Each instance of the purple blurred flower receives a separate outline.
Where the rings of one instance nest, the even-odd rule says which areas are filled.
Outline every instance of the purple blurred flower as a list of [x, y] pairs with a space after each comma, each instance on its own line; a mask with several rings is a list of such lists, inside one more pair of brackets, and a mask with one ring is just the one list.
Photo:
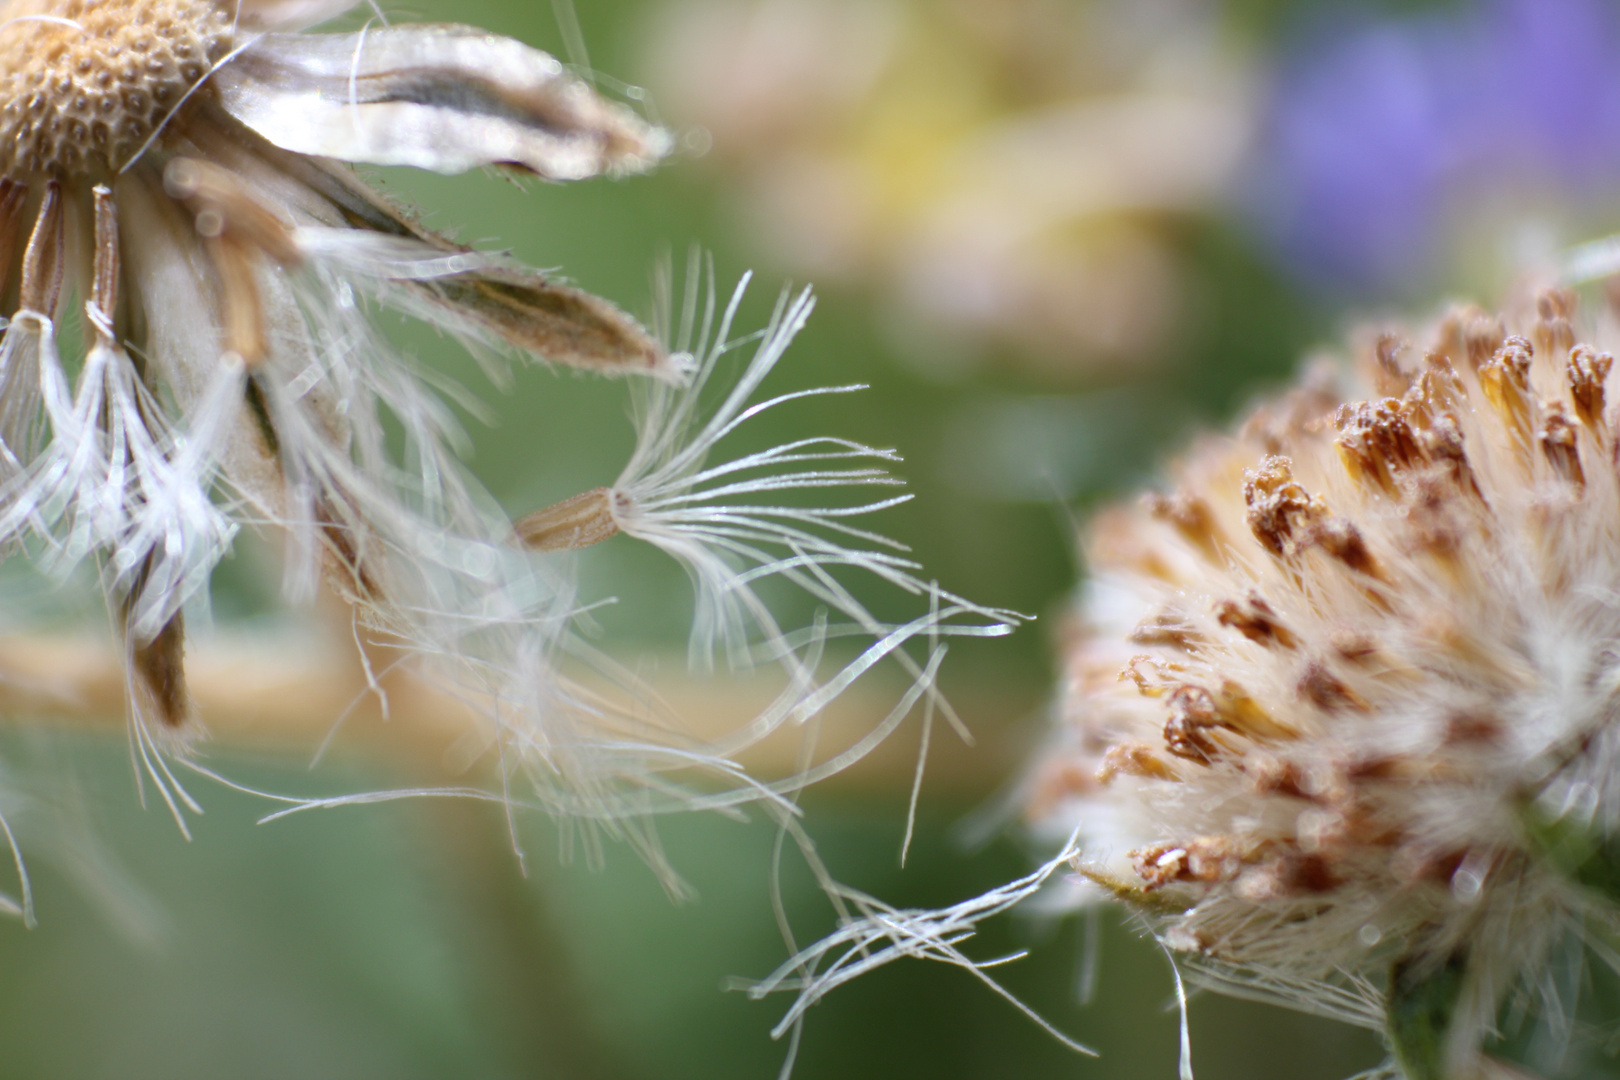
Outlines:
[[1436, 269], [1436, 252], [1460, 208], [1529, 191], [1552, 191], [1577, 206], [1620, 192], [1620, 9], [1610, 0], [1481, 0], [1438, 13], [1396, 20], [1368, 18], [1312, 28], [1287, 55], [1273, 84], [1267, 127], [1257, 163], [1252, 210], [1290, 268], [1319, 288], [1385, 295], [1413, 287]]

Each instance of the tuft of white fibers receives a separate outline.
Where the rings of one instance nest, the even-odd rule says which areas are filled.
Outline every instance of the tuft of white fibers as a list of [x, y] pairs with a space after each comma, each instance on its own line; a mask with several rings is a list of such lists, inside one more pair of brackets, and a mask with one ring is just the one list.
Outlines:
[[897, 909], [869, 895], [831, 881], [811, 858], [824, 889], [843, 914], [837, 930], [795, 954], [764, 979], [742, 985], [755, 1000], [776, 993], [794, 993], [794, 1001], [772, 1031], [774, 1038], [792, 1032], [796, 1048], [799, 1030], [809, 1009], [837, 987], [876, 968], [904, 958], [934, 961], [963, 969], [1014, 1006], [1055, 1039], [1075, 1052], [1095, 1057], [1097, 1052], [1070, 1038], [1002, 987], [987, 971], [1023, 957], [1023, 952], [985, 960], [973, 960], [959, 948], [973, 937], [980, 922], [1002, 914], [1042, 892], [1056, 874], [1068, 867], [1079, 851], [1072, 841], [1056, 856], [1026, 876], [950, 907], [939, 909]]
[[40, 564], [62, 577], [95, 551], [107, 551], [103, 572], [107, 594], [131, 598], [126, 620], [132, 638], [151, 641], [191, 596], [205, 587], [212, 569], [228, 549], [237, 527], [211, 497], [214, 475], [213, 445], [219, 436], [220, 393], [211, 394], [199, 411], [203, 428], [188, 435], [168, 430], [163, 410], [141, 380], [129, 355], [115, 343], [106, 316], [90, 303], [86, 315], [96, 334], [71, 395], [55, 357], [38, 362], [38, 398], [51, 435], [47, 450], [0, 492], [0, 540], [35, 538], [43, 543]]
[[[781, 665], [789, 689], [749, 726], [709, 750], [727, 758], [788, 723], [807, 723], [880, 662], [896, 662], [912, 684], [893, 711], [853, 748], [770, 789], [786, 793], [854, 763], [893, 730], [922, 700], [930, 717], [938, 708], [965, 738], [967, 733], [933, 683], [945, 649], [940, 638], [1001, 636], [1011, 631], [1023, 615], [973, 603], [923, 580], [903, 545], [849, 522], [910, 500], [905, 493], [843, 505], [796, 505], [792, 492], [894, 489], [904, 484], [886, 469], [901, 458], [894, 452], [831, 436], [804, 438], [715, 463], [716, 448], [746, 423], [790, 402], [860, 391], [860, 385], [813, 388], [754, 399], [815, 307], [810, 290], [781, 293], [763, 329], [737, 337], [733, 327], [751, 278], [745, 275], [721, 307], [712, 269], [693, 253], [678, 324], [663, 329], [673, 354], [690, 358], [691, 376], [684, 386], [651, 381], [637, 387], [637, 448], [605, 500], [616, 530], [654, 545], [681, 563], [696, 590], [696, 613], [689, 641], [689, 664], [697, 671], [711, 671], [718, 650], [737, 671], [765, 662]], [[878, 619], [841, 578], [850, 572], [929, 603], [928, 609], [901, 623]], [[822, 612], [811, 627], [785, 631], [755, 587], [776, 578], [815, 599]], [[705, 407], [706, 393], [726, 357], [746, 348], [751, 355], [715, 405]], [[831, 642], [845, 639], [860, 643], [857, 655], [826, 675], [817, 670]], [[916, 641], [925, 651], [920, 659], [907, 650]]]
[[31, 310], [21, 310], [3, 324], [4, 337], [0, 339], [0, 482], [11, 483], [34, 460], [49, 435], [42, 413], [41, 379], [61, 380], [55, 325], [51, 318]]

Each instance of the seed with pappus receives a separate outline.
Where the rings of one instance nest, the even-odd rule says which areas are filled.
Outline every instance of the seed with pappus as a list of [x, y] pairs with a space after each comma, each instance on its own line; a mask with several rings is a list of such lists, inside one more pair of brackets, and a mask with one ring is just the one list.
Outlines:
[[1582, 954], [1620, 963], [1608, 945], [1620, 910], [1620, 509], [1616, 414], [1609, 385], [1617, 329], [1612, 311], [1582, 319], [1572, 294], [1554, 290], [1498, 315], [1461, 308], [1422, 332], [1371, 338], [1351, 368], [1316, 366], [1291, 393], [1256, 410], [1235, 437], [1202, 439], [1174, 466], [1166, 490], [1100, 516], [1089, 531], [1090, 580], [1065, 659], [1059, 735], [1044, 753], [1028, 811], [1044, 832], [1078, 837], [1075, 864], [1089, 880], [1137, 911], [1181, 966], [1210, 986], [1377, 1029], [1393, 1052], [1387, 1075], [1419, 1080], [1554, 1074], [1573, 1044]]
[[[784, 295], [763, 331], [732, 332], [742, 288], [724, 301], [696, 263], [681, 305], [665, 295], [655, 333], [607, 302], [501, 257], [454, 243], [371, 189], [345, 162], [451, 173], [485, 166], [553, 182], [645, 171], [670, 151], [671, 135], [528, 46], [463, 25], [390, 25], [379, 15], [357, 33], [309, 33], [307, 27], [349, 11], [355, 0], [15, 0], [0, 7], [0, 297], [9, 312], [0, 346], [0, 543], [59, 574], [92, 561], [126, 647], [133, 743], [145, 773], [179, 820], [192, 803], [170, 765], [195, 726], [184, 671], [184, 612], [243, 525], [285, 535], [285, 594], [306, 603], [324, 586], [352, 604], [357, 636], [432, 678], [483, 722], [461, 745], [499, 762], [499, 799], [607, 821], [650, 849], [654, 841], [625, 822], [660, 810], [779, 798], [795, 784], [746, 781], [728, 756], [785, 724], [804, 722], [876, 662], [892, 659], [923, 680], [905, 645], [966, 613], [976, 633], [1004, 631], [1007, 620], [924, 585], [899, 546], [844, 521], [906, 496], [822, 509], [777, 505], [782, 490], [893, 485], [890, 452], [839, 439], [807, 439], [718, 465], [708, 460], [717, 443], [767, 408], [823, 390], [752, 400], [813, 307], [809, 294]], [[513, 522], [460, 464], [459, 389], [391, 349], [367, 320], [371, 306], [391, 307], [451, 333], [493, 365], [501, 354], [635, 377], [639, 447], [615, 483]], [[618, 672], [575, 634], [574, 551], [622, 533], [657, 543], [685, 565], [700, 590], [692, 653], [700, 665], [722, 644], [733, 665], [777, 664], [789, 685], [770, 712], [714, 744], [652, 721], [639, 700], [612, 705], [565, 675], [566, 660]], [[930, 602], [927, 616], [898, 627], [875, 620], [839, 579], [851, 566]], [[780, 577], [806, 588], [832, 615], [804, 633], [779, 627], [753, 585]], [[817, 666], [829, 637], [866, 639], [843, 677], [822, 682]], [[56, 328], [75, 311], [85, 326], [83, 357], [62, 356]], [[722, 357], [750, 347], [735, 385], [719, 390]]]

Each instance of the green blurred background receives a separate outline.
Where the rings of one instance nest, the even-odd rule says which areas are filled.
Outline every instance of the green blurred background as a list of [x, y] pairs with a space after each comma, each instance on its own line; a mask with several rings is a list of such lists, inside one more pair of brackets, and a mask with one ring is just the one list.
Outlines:
[[[1078, 578], [1074, 525], [1094, 504], [1137, 487], [1198, 426], [1222, 422], [1362, 313], [1393, 302], [1421, 307], [1453, 288], [1501, 285], [1477, 216], [1425, 273], [1349, 284], [1310, 270], [1255, 210], [1277, 55], [1309, 50], [1337, 25], [1467, 17], [1468, 4], [954, 2], [878, 5], [577, 0], [592, 67], [653, 91], [648, 107], [688, 134], [677, 157], [648, 177], [525, 190], [499, 176], [378, 178], [466, 241], [491, 241], [647, 316], [653, 266], [697, 242], [712, 251], [722, 282], [757, 268], [756, 318], [786, 280], [815, 282], [821, 305], [767, 390], [865, 381], [865, 394], [792, 406], [760, 440], [823, 432], [901, 449], [914, 500], [881, 520], [950, 590], [1039, 617], [1011, 639], [958, 645], [945, 675], [981, 745], [945, 750], [923, 796], [909, 865], [898, 866], [916, 728], [902, 728], [895, 748], [806, 796], [808, 826], [836, 877], [898, 905], [945, 905], [1021, 875], [1043, 855], [993, 810], [1043, 736], [1062, 616]], [[772, 828], [698, 816], [660, 822], [663, 844], [698, 898], [677, 904], [630, 851], [610, 844], [603, 866], [564, 861], [553, 822], [520, 820], [529, 876], [523, 877], [498, 811], [433, 801], [313, 813], [259, 827], [262, 801], [199, 785], [207, 809], [188, 844], [160, 810], [140, 810], [123, 741], [18, 727], [5, 744], [12, 775], [73, 786], [103, 849], [34, 858], [39, 928], [0, 922], [0, 1077], [538, 1077], [666, 1080], [774, 1076], [787, 1049], [768, 1034], [787, 1001], [752, 1002], [722, 983], [766, 974], [785, 957], [766, 891]], [[1075, 1057], [959, 970], [901, 962], [842, 989], [809, 1013], [796, 1077], [1172, 1077], [1178, 1026], [1167, 959], [1110, 911], [1096, 920], [1011, 917], [986, 926], [969, 951], [983, 958], [1029, 947], [1032, 955], [997, 972], [1009, 990], [1102, 1056]], [[531, 368], [495, 403], [501, 422], [476, 432], [472, 467], [514, 513], [612, 481], [632, 444], [624, 384]], [[1197, 995], [1189, 1013], [1199, 1078], [1339, 1078], [1377, 1063], [1382, 1052], [1369, 1034], [1259, 1005]], [[625, 655], [678, 652], [690, 608], [684, 576], [656, 552], [617, 540], [582, 556], [586, 597], [625, 596], [601, 615], [605, 639]], [[213, 747], [207, 760], [241, 781], [276, 790], [354, 791], [398, 782], [386, 766], [342, 752], [311, 778], [304, 762]], [[540, 0], [459, 0], [392, 15], [469, 22], [567, 54], [556, 12]], [[783, 881], [801, 943], [831, 928], [831, 916], [808, 874], [790, 860]], [[258, 610], [269, 595], [246, 555], [221, 576], [220, 619]], [[448, 341], [391, 324], [402, 345], [476, 386], [476, 369]], [[1208, 146], [1154, 140], [1138, 98], [1198, 133], [1227, 132]], [[1183, 168], [1197, 178], [1140, 199], [1107, 194]], [[1043, 174], [1090, 178], [1084, 191], [1045, 191]], [[1001, 823], [982, 844], [963, 842], [973, 816]], [[1468, 190], [1458, 204], [1496, 209], [1510, 196]], [[974, 293], [975, 272], [1018, 284], [992, 296]], [[1078, 1001], [1087, 951], [1098, 972], [1093, 1000]], [[1558, 176], [1536, 184], [1535, 208], [1557, 204]], [[1587, 187], [1582, 206], [1600, 225], [1608, 202]], [[1020, 221], [999, 219], [998, 199], [1026, 202]]]

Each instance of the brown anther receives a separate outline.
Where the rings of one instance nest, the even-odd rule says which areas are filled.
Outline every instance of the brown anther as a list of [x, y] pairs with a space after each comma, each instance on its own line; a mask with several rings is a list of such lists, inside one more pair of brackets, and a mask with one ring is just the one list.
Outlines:
[[1575, 294], [1566, 290], [1550, 290], [1537, 297], [1538, 319], [1532, 331], [1536, 349], [1542, 356], [1554, 357], [1567, 353], [1575, 344], [1571, 320], [1577, 305]]
[[1241, 873], [1245, 865], [1265, 851], [1267, 845], [1241, 841], [1235, 837], [1216, 835], [1195, 838], [1182, 843], [1164, 841], [1128, 852], [1135, 870], [1149, 891], [1176, 883], [1212, 885], [1233, 880]]
[[1382, 567], [1370, 551], [1359, 529], [1345, 518], [1326, 517], [1313, 525], [1300, 544], [1301, 548], [1314, 545], [1352, 571], [1387, 583], [1388, 579]]
[[1219, 563], [1222, 538], [1219, 527], [1207, 502], [1199, 496], [1179, 491], [1170, 497], [1153, 492], [1143, 498], [1143, 506], [1154, 519], [1170, 524], [1182, 538], [1194, 547], [1209, 561]]
[[1342, 406], [1335, 416], [1335, 425], [1340, 433], [1334, 443], [1342, 463], [1352, 479], [1365, 485], [1375, 485], [1388, 495], [1398, 495], [1398, 476], [1423, 464], [1427, 459], [1402, 410], [1402, 402], [1392, 397], [1376, 402], [1363, 402]]
[[609, 539], [620, 531], [614, 511], [617, 495], [611, 488], [599, 487], [532, 513], [518, 520], [515, 525], [516, 533], [523, 545], [535, 551], [554, 552], [584, 548]]
[[1447, 718], [1442, 741], [1445, 746], [1480, 744], [1496, 745], [1500, 741], [1506, 730], [1501, 717], [1488, 712], [1470, 712], [1457, 712]]
[[1585, 478], [1580, 459], [1577, 443], [1577, 430], [1564, 414], [1561, 403], [1553, 402], [1547, 406], [1547, 414], [1538, 433], [1538, 441], [1544, 455], [1554, 471], [1559, 477], [1579, 490], [1584, 488]]
[[1369, 707], [1367, 701], [1337, 677], [1322, 663], [1314, 661], [1306, 665], [1296, 685], [1296, 691], [1301, 699], [1308, 701], [1323, 711], [1332, 712], [1348, 709], [1365, 712]]
[[65, 267], [64, 210], [61, 184], [53, 179], [47, 185], [24, 256], [19, 296], [19, 311], [30, 311], [53, 319], [60, 296]]
[[1566, 375], [1571, 391], [1571, 396], [1578, 419], [1595, 433], [1602, 434], [1606, 432], [1603, 414], [1605, 403], [1605, 385], [1614, 361], [1613, 356], [1584, 345], [1578, 345], [1571, 350], [1566, 368]]
[[1268, 647], [1274, 645], [1289, 649], [1296, 648], [1297, 639], [1278, 619], [1274, 610], [1257, 592], [1251, 591], [1243, 603], [1227, 599], [1217, 602], [1215, 609], [1217, 620], [1221, 625], [1235, 629], [1249, 640]]
[[1213, 696], [1202, 687], [1183, 685], [1171, 694], [1169, 705], [1171, 715], [1163, 730], [1163, 736], [1168, 750], [1175, 756], [1205, 764], [1209, 763], [1221, 752], [1222, 747], [1209, 733], [1209, 729], [1226, 726]]
[[1279, 400], [1259, 407], [1242, 426], [1241, 435], [1245, 441], [1260, 444], [1266, 454], [1279, 454], [1301, 434], [1311, 430], [1343, 400], [1339, 388], [1339, 374], [1337, 364], [1321, 359], [1308, 367], [1299, 383]]
[[1468, 389], [1452, 364], [1442, 353], [1424, 353], [1424, 370], [1401, 400], [1406, 416], [1414, 427], [1428, 427], [1440, 413], [1452, 411], [1468, 398]]
[[1365, 663], [1379, 652], [1379, 646], [1376, 639], [1367, 633], [1349, 630], [1334, 631], [1330, 638], [1330, 644], [1336, 654], [1342, 658], [1355, 663]]
[[1102, 784], [1111, 783], [1119, 774], [1146, 779], [1169, 781], [1178, 779], [1173, 769], [1157, 756], [1154, 748], [1148, 744], [1140, 742], [1128, 742], [1110, 746], [1103, 756], [1102, 760], [1095, 773], [1095, 779]]
[[1214, 697], [1222, 726], [1255, 739], [1264, 739], [1296, 736], [1297, 732], [1277, 722], [1268, 711], [1234, 680], [1228, 679], [1222, 681], [1219, 693]]
[[1449, 477], [1456, 490], [1470, 495], [1484, 505], [1485, 498], [1465, 451], [1463, 436], [1455, 418], [1449, 415], [1442, 415], [1435, 418], [1431, 425], [1418, 433], [1426, 455], [1442, 474]]
[[1153, 698], [1161, 697], [1175, 687], [1179, 686], [1186, 670], [1183, 666], [1144, 654], [1132, 657], [1118, 675], [1118, 681], [1132, 681], [1143, 696]]
[[1529, 375], [1532, 353], [1529, 341], [1519, 337], [1509, 337], [1488, 363], [1480, 369], [1480, 383], [1486, 397], [1510, 430], [1527, 443], [1531, 434], [1534, 402], [1530, 394]]
[[1406, 755], [1371, 753], [1340, 764], [1341, 781], [1350, 786], [1370, 781], [1399, 781], [1410, 778], [1412, 773], [1411, 758]]
[[1237, 884], [1237, 890], [1243, 898], [1257, 902], [1293, 898], [1330, 892], [1338, 887], [1340, 880], [1333, 872], [1330, 863], [1323, 855], [1313, 852], [1289, 851], [1245, 872]]
[[1254, 535], [1266, 550], [1278, 557], [1293, 556], [1300, 548], [1299, 535], [1326, 515], [1325, 507], [1292, 478], [1292, 461], [1287, 457], [1272, 455], [1264, 458], [1258, 470], [1246, 470], [1243, 493], [1247, 509], [1247, 520]]
[[1578, 296], [1573, 290], [1562, 288], [1553, 288], [1542, 291], [1536, 298], [1537, 314], [1542, 320], [1569, 319], [1573, 317], [1578, 309]]
[[1267, 755], [1250, 757], [1244, 764], [1244, 771], [1254, 792], [1261, 795], [1280, 795], [1305, 800], [1314, 800], [1316, 796], [1310, 789], [1305, 770], [1295, 762]]
[[1163, 549], [1166, 545], [1145, 540], [1143, 523], [1139, 515], [1124, 507], [1115, 506], [1104, 509], [1093, 520], [1087, 552], [1088, 558], [1096, 565], [1109, 565], [1122, 570], [1128, 569], [1140, 574], [1166, 582], [1179, 582], [1182, 576]]
[[1448, 481], [1433, 475], [1420, 477], [1412, 486], [1405, 517], [1406, 530], [1414, 549], [1446, 560], [1448, 568], [1456, 569], [1455, 558], [1462, 546], [1464, 531], [1456, 512], [1456, 495], [1454, 486]]
[[1425, 883], [1445, 885], [1449, 883], [1468, 855], [1467, 849], [1434, 850], [1428, 847], [1420, 847], [1414, 844], [1398, 852], [1391, 863], [1391, 870], [1400, 879], [1409, 884]]
[[1457, 363], [1466, 363], [1469, 369], [1477, 371], [1492, 358], [1504, 341], [1505, 331], [1500, 321], [1477, 307], [1466, 307], [1453, 312], [1446, 317], [1441, 332], [1443, 350]]
[[1413, 373], [1405, 369], [1401, 363], [1401, 356], [1410, 349], [1409, 344], [1395, 333], [1381, 332], [1374, 340], [1371, 357], [1370, 373], [1374, 386], [1380, 395], [1397, 397], [1403, 395], [1412, 383]]
[[1165, 842], [1142, 847], [1129, 852], [1135, 870], [1147, 890], [1159, 889], [1183, 879], [1187, 868], [1187, 852], [1184, 846], [1169, 842]]
[[1187, 622], [1185, 616], [1171, 611], [1162, 611], [1136, 624], [1128, 639], [1132, 644], [1165, 646], [1192, 653], [1205, 639], [1197, 629]]

